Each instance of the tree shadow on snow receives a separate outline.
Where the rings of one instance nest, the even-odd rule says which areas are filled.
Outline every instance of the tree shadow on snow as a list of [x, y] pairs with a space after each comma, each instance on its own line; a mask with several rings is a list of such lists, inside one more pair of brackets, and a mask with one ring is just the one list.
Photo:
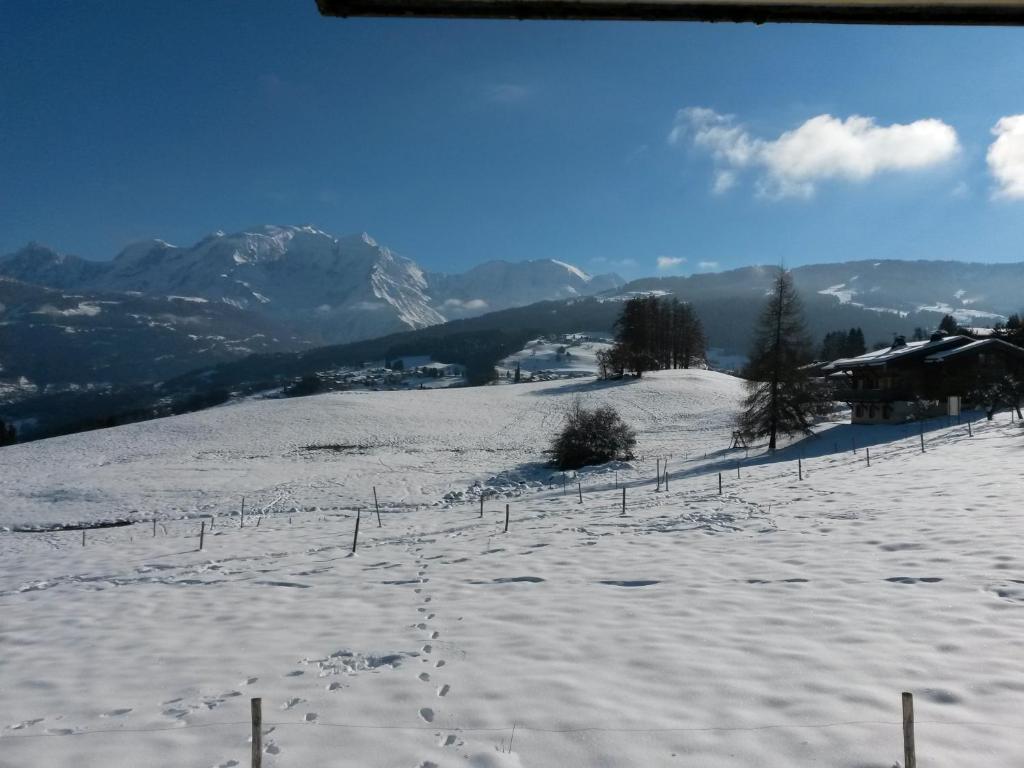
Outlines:
[[572, 379], [560, 386], [534, 390], [530, 392], [531, 396], [543, 397], [552, 396], [562, 396], [568, 394], [601, 391], [620, 388], [642, 380], [631, 377], [619, 379]]

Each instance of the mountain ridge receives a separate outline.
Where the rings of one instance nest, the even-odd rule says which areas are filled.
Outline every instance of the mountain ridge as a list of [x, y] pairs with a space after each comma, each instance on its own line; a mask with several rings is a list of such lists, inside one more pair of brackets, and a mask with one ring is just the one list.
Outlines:
[[211, 233], [190, 246], [178, 247], [156, 238], [127, 245], [109, 261], [93, 261], [61, 253], [36, 243], [0, 258], [0, 275], [51, 288], [141, 293], [154, 296], [194, 296], [230, 304], [290, 325], [299, 333], [315, 343], [344, 343], [544, 300], [589, 295], [621, 285], [624, 281], [616, 275], [591, 276], [578, 268], [549, 258], [519, 262], [487, 261], [460, 274], [428, 273], [416, 262], [382, 245], [366, 233], [337, 237], [310, 226], [259, 225], [233, 234]]

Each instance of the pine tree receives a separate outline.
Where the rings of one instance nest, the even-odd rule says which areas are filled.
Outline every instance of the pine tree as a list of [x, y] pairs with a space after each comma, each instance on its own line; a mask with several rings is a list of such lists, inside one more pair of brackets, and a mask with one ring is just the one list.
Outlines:
[[960, 333], [960, 329], [959, 325], [953, 316], [946, 314], [948, 315], [944, 315], [938, 326], [938, 330], [946, 333], [950, 335], [956, 335]]
[[775, 282], [774, 291], [762, 313], [756, 329], [749, 363], [745, 372], [747, 395], [738, 423], [743, 435], [752, 438], [767, 436], [769, 451], [775, 452], [779, 433], [789, 435], [799, 432], [809, 432], [814, 418], [826, 410], [827, 403], [821, 391], [816, 388], [803, 366], [811, 361], [811, 346], [804, 327], [801, 304], [790, 274], [781, 270]]
[[862, 355], [867, 351], [863, 332], [861, 328], [857, 327], [850, 329], [847, 335], [844, 351], [844, 357], [850, 358]]
[[514, 375], [514, 383], [521, 383], [521, 370], [519, 361], [517, 360]]
[[622, 313], [616, 323], [616, 341], [621, 350], [623, 367], [633, 371], [639, 379], [645, 371], [652, 370], [658, 366], [650, 351], [653, 338], [651, 303], [647, 299], [638, 297], [625, 302]]

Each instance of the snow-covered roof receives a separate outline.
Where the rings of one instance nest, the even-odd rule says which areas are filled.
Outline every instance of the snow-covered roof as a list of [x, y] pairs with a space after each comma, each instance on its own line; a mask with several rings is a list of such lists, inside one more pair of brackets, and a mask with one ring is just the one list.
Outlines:
[[1009, 352], [1018, 356], [1024, 356], [1024, 349], [1008, 343], [999, 339], [988, 338], [973, 341], [965, 345], [956, 348], [938, 352], [928, 355], [925, 359], [925, 363], [940, 362], [957, 355], [977, 352], [980, 348], [989, 347], [994, 347]]
[[892, 346], [872, 351], [856, 357], [835, 360], [822, 370], [828, 371], [882, 365], [903, 357], [913, 354], [923, 353], [927, 354], [947, 349], [953, 346], [963, 346], [969, 337], [955, 335], [936, 340], [920, 341], [911, 341], [899, 346]]

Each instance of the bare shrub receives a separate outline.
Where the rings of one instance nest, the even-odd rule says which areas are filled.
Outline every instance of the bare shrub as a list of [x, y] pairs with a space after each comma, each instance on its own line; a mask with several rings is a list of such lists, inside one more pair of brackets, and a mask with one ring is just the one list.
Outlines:
[[633, 449], [636, 444], [635, 431], [623, 421], [616, 410], [610, 406], [602, 406], [592, 409], [585, 408], [576, 400], [565, 415], [565, 423], [561, 431], [552, 441], [551, 450], [554, 464], [560, 469], [577, 469], [584, 466], [599, 464], [614, 460], [628, 460], [633, 458]]

